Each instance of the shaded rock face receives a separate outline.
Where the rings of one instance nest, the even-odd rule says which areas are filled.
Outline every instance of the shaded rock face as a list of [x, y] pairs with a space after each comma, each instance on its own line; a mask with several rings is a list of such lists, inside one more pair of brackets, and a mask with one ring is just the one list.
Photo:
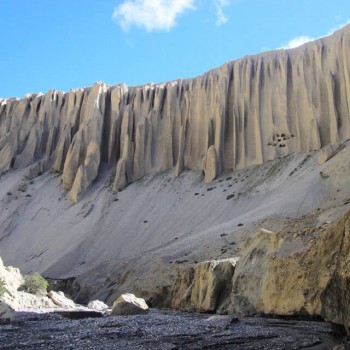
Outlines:
[[117, 170], [113, 188], [116, 192], [149, 172], [174, 168], [178, 176], [184, 169], [205, 170], [205, 181], [209, 182], [224, 169], [240, 169], [257, 164], [297, 151], [307, 151], [317, 149], [325, 145], [345, 140], [350, 137], [350, 103], [348, 97], [350, 93], [350, 25], [332, 35], [292, 50], [279, 50], [245, 58], [228, 63], [197, 78], [160, 84], [129, 87], [123, 85], [109, 86], [99, 83], [90, 88], [76, 90], [66, 93], [51, 91], [44, 95], [30, 95], [21, 99], [0, 99], [0, 171], [30, 167], [30, 177], [50, 169], [62, 173], [63, 187], [69, 192], [69, 196], [74, 202], [97, 177], [103, 164]]
[[[16, 315], [16, 313], [14, 309], [10, 306], [5, 303], [4, 303], [0, 301], [0, 321], [3, 320], [9, 320], [13, 319]], [[1, 321], [0, 323], [1, 325]]]
[[232, 280], [238, 258], [215, 260], [198, 263], [195, 266], [194, 271], [179, 271], [170, 291], [171, 307], [179, 309], [191, 310], [199, 312], [218, 312], [227, 310], [231, 292]]
[[302, 315], [321, 316], [331, 322], [344, 325], [349, 332], [350, 322], [350, 288], [349, 265], [350, 235], [349, 231], [350, 219], [350, 212], [347, 212], [337, 223], [320, 233], [318, 238], [310, 241], [308, 245], [301, 244], [297, 239], [293, 239], [284, 234], [261, 230], [257, 235], [246, 242], [233, 277], [233, 287], [231, 297], [231, 312], [247, 315], [259, 314], [290, 315]]
[[345, 325], [348, 335], [350, 335], [350, 261], [349, 257], [350, 247], [350, 215], [346, 215], [338, 224], [335, 229], [335, 233], [339, 240], [339, 251], [331, 252], [335, 254], [334, 260], [335, 259], [331, 277], [328, 281], [327, 285], [321, 295], [321, 301], [322, 307], [321, 314], [328, 320], [334, 323]]

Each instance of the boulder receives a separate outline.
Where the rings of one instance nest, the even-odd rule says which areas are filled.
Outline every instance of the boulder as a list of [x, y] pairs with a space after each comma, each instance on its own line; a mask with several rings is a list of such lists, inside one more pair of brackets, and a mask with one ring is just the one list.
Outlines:
[[97, 300], [93, 300], [92, 302], [91, 300], [87, 306], [88, 308], [99, 311], [103, 311], [108, 309], [108, 305], [107, 305], [101, 301]]
[[140, 298], [137, 298], [134, 294], [128, 293], [124, 294], [123, 294], [118, 298], [117, 298], [113, 305], [111, 314], [113, 315], [117, 315], [121, 316], [128, 315], [145, 314], [149, 312], [149, 308], [144, 299]]
[[53, 301], [53, 303], [59, 307], [64, 308], [75, 308], [76, 306], [76, 304], [70, 299], [66, 297], [65, 297], [64, 293], [60, 291], [60, 292], [51, 291], [48, 293], [48, 297]]

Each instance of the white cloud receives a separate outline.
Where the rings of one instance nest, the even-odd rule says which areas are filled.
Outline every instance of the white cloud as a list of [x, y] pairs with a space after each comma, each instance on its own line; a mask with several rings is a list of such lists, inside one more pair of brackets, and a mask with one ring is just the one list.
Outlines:
[[[289, 49], [298, 47], [306, 43], [323, 37], [314, 38], [307, 36], [300, 36], [291, 40], [285, 45], [281, 48], [285, 49]], [[350, 20], [348, 20], [348, 21], [331, 29], [325, 36], [327, 36], [331, 35], [336, 31], [340, 29], [349, 24], [350, 24]]]
[[191, 10], [195, 9], [194, 2], [196, 0], [126, 0], [114, 9], [113, 18], [122, 28], [122, 29], [126, 31], [131, 27], [135, 25], [136, 26], [144, 28], [149, 32], [159, 30], [169, 30], [176, 25], [176, 19], [187, 10]]
[[286, 49], [290, 49], [298, 47], [308, 42], [315, 40], [314, 38], [307, 36], [300, 36], [291, 40], [285, 45], [281, 48]]
[[223, 8], [229, 6], [231, 2], [231, 0], [215, 0], [216, 13], [217, 17], [216, 21], [216, 25], [220, 26], [228, 22], [229, 20], [229, 19], [225, 14]]

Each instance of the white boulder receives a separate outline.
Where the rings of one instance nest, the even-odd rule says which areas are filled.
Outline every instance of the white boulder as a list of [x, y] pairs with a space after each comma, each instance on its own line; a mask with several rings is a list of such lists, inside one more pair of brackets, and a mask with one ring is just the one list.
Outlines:
[[90, 310], [91, 309], [99, 311], [103, 311], [108, 309], [108, 305], [107, 305], [101, 301], [97, 300], [93, 300], [92, 302], [91, 300], [87, 306]]
[[63, 292], [59, 291], [60, 292], [51, 291], [48, 293], [48, 297], [53, 301], [53, 303], [59, 307], [64, 308], [75, 308], [76, 306], [76, 305], [73, 300], [70, 299], [65, 296]]
[[148, 313], [149, 309], [149, 308], [144, 299], [140, 298], [137, 298], [134, 294], [128, 293], [124, 294], [123, 294], [118, 298], [117, 298], [113, 305], [111, 314], [114, 315], [130, 315], [143, 314]]

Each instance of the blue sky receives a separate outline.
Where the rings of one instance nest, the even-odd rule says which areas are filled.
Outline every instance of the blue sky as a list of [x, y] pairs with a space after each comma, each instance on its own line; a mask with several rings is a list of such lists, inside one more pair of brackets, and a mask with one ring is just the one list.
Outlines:
[[203, 0], [43, 0], [0, 0], [0, 97], [21, 96], [27, 93], [45, 92], [50, 89], [67, 91], [71, 88], [90, 86], [97, 81], [103, 81], [109, 84], [124, 82], [128, 85], [137, 85], [149, 82], [158, 82], [193, 77], [228, 61], [250, 54], [287, 46], [295, 38], [306, 37], [306, 40], [323, 36], [350, 21], [350, 0], [344, 0]]

